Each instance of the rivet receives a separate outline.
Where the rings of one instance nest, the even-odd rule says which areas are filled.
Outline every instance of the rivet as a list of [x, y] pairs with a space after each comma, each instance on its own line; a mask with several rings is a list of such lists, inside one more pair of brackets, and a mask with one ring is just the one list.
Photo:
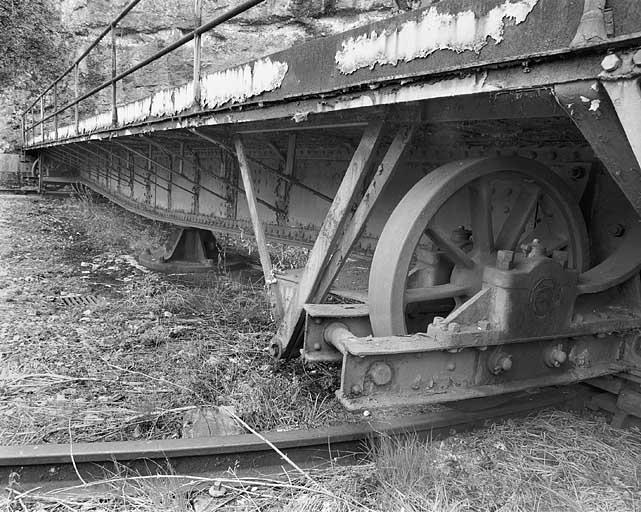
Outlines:
[[320, 351], [321, 349], [322, 348], [320, 343], [319, 342], [315, 342], [317, 343], [314, 343], [313, 348], [316, 351]]
[[624, 235], [625, 231], [625, 226], [619, 223], [617, 223], [610, 226], [609, 225], [608, 231], [611, 236], [616, 237], [620, 237]]
[[447, 370], [452, 371], [456, 369], [456, 364], [453, 362], [451, 362], [447, 364]]
[[322, 319], [320, 318], [314, 318], [314, 323], [318, 325], [322, 323]]
[[487, 320], [479, 320], [477, 323], [478, 328], [482, 331], [486, 331], [490, 330], [490, 322]]
[[388, 384], [392, 379], [392, 369], [387, 363], [383, 362], [376, 362], [369, 368], [368, 373], [375, 385], [382, 386]]
[[613, 53], [605, 56], [601, 63], [602, 68], [607, 72], [611, 72], [617, 69], [621, 63], [621, 59], [615, 54]]
[[351, 390], [352, 394], [357, 395], [361, 394], [362, 392], [362, 386], [361, 386], [358, 384], [354, 384], [353, 386], [352, 384]]
[[580, 167], [575, 167], [571, 170], [570, 174], [570, 178], [575, 181], [577, 181], [581, 179], [585, 176], [585, 169], [584, 169]]
[[448, 331], [454, 333], [458, 333], [460, 330], [460, 325], [456, 322], [450, 322], [448, 326]]

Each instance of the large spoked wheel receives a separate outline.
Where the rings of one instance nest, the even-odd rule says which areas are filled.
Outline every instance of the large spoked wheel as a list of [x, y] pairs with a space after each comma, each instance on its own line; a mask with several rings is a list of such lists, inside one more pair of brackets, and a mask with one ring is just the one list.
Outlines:
[[457, 161], [441, 166], [420, 180], [399, 203], [386, 223], [376, 248], [370, 273], [368, 299], [374, 336], [399, 335], [425, 331], [434, 314], [447, 313], [481, 289], [483, 268], [496, 260], [497, 250], [525, 250], [531, 243], [543, 245], [550, 252], [558, 250], [567, 252], [568, 267], [582, 272], [589, 263], [588, 235], [582, 215], [572, 191], [559, 176], [545, 166], [534, 161], [517, 157]]

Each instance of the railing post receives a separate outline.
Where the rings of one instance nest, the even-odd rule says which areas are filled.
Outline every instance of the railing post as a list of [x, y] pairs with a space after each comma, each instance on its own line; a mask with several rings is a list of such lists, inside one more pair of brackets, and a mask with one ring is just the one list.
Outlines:
[[22, 143], [23, 147], [25, 147], [27, 142], [26, 131], [26, 115], [23, 111], [23, 113], [21, 117], [21, 127]]
[[55, 140], [58, 140], [58, 100], [57, 81], [54, 85], [53, 90], [53, 97], [54, 119], [54, 130]]
[[40, 117], [41, 139], [44, 144], [45, 138], [45, 134], [44, 129], [45, 131], [44, 118], [44, 94], [40, 99]]
[[32, 134], [33, 141], [35, 144], [36, 138], [35, 117], [34, 111], [34, 108], [33, 105], [30, 109], [31, 124], [30, 127]]
[[[194, 50], [193, 73], [193, 97], [195, 106], [200, 106], [201, 100], [201, 89], [200, 85], [201, 69], [201, 35], [197, 33], [194, 36]], [[202, 23], [202, 0], [194, 0], [194, 6], [195, 28], [198, 28]]]
[[112, 114], [112, 125], [116, 127], [118, 123], [117, 102], [117, 84], [114, 80], [117, 74], [117, 58], [116, 37], [115, 24], [111, 24], [111, 29], [112, 69]]
[[[74, 87], [75, 101], [77, 102], [79, 95], [79, 66], [77, 62], [74, 67]], [[75, 102], [74, 108], [75, 106], [74, 112], [75, 118], [74, 122], [75, 128], [75, 133], [78, 134], [79, 130], [79, 104]]]

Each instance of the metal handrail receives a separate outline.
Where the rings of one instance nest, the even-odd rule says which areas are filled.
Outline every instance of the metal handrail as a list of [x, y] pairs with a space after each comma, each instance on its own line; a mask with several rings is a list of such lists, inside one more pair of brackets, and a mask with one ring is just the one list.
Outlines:
[[67, 70], [66, 70], [55, 80], [34, 100], [30, 106], [25, 109], [23, 115], [29, 111], [57, 84], [70, 73], [74, 70], [75, 66], [79, 64], [102, 40], [106, 35], [110, 33], [111, 29], [119, 23], [141, 0], [132, 0], [118, 16], [111, 21], [109, 26], [89, 45]]
[[[266, 0], [247, 0], [234, 8], [206, 23], [198, 26], [190, 33], [119, 74], [115, 74], [115, 27], [141, 0], [133, 0], [110, 24], [63, 74], [51, 83], [22, 114], [23, 128], [23, 144], [26, 145], [27, 135], [32, 130], [35, 138], [35, 128], [41, 126], [42, 138], [44, 142], [44, 124], [54, 117], [57, 132], [57, 119], [59, 115], [72, 107], [76, 106], [76, 130], [78, 126], [78, 120], [77, 105], [81, 102], [110, 86], [113, 88], [112, 101], [112, 118], [113, 124], [117, 124], [117, 110], [115, 90], [115, 84], [133, 73], [181, 47], [192, 40], [198, 40], [202, 34], [265, 1]], [[56, 91], [55, 86], [72, 71], [76, 71], [79, 64], [104, 37], [111, 32], [112, 34], [112, 78], [106, 81], [60, 108], [54, 105], [54, 112], [46, 116], [44, 114], [44, 96], [54, 88], [54, 103], [56, 103]], [[198, 82], [200, 75], [200, 44], [194, 44], [194, 98], [199, 101], [200, 95]], [[28, 126], [26, 120], [27, 114], [31, 113], [39, 101], [40, 103], [40, 120], [34, 121]], [[197, 6], [201, 3], [197, 0]]]

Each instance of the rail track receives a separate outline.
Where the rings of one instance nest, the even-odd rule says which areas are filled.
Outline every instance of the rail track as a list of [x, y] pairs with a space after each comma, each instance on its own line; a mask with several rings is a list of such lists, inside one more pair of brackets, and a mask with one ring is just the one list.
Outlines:
[[375, 420], [317, 429], [267, 433], [263, 435], [245, 434], [193, 439], [150, 441], [36, 445], [0, 447], [0, 479], [5, 489], [19, 488], [22, 492], [32, 489], [49, 490], [58, 489], [91, 482], [95, 484], [115, 476], [181, 475], [214, 477], [224, 475], [232, 467], [236, 475], [251, 476], [282, 473], [289, 464], [281, 454], [301, 468], [317, 467], [330, 463], [351, 464], [366, 457], [370, 447], [382, 436], [416, 435], [422, 438], [439, 439], [457, 432], [469, 430], [500, 419], [523, 416], [545, 408], [581, 408], [593, 394], [585, 385], [548, 389], [533, 393], [522, 393], [511, 396], [509, 403], [492, 407], [487, 398], [469, 404], [462, 403], [461, 409], [450, 409], [417, 415], [393, 416], [385, 420]]

